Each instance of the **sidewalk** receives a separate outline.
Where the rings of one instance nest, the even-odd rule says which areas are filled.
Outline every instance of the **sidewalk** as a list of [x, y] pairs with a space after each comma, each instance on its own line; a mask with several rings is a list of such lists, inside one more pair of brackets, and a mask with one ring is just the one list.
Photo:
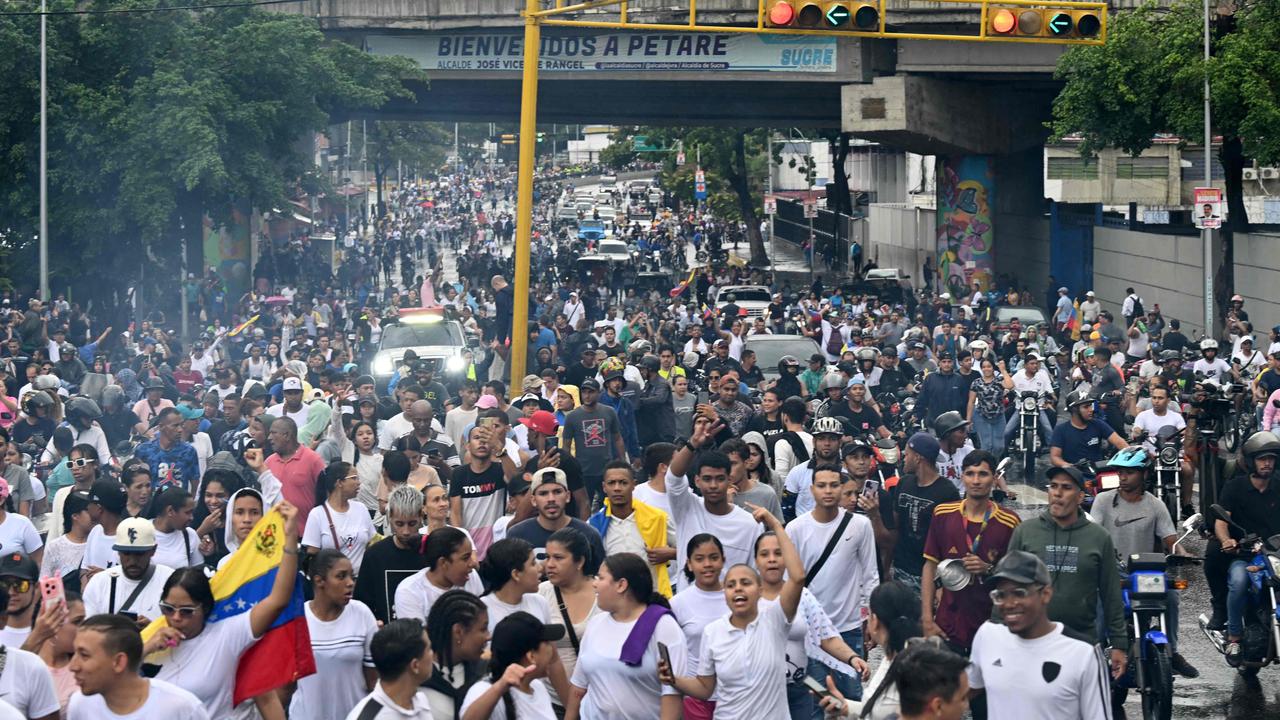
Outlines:
[[[774, 274], [789, 280], [797, 281], [802, 279], [807, 285], [810, 274], [810, 266], [802, 249], [791, 242], [778, 238], [772, 242], [766, 237], [765, 242], [766, 252], [771, 256], [772, 264], [764, 269], [774, 270]], [[837, 280], [846, 280], [848, 276], [836, 270], [828, 270], [820, 255], [813, 269], [816, 276], [821, 278], [826, 283]], [[728, 248], [731, 254], [750, 265], [750, 250], [744, 242], [735, 249], [731, 244]]]

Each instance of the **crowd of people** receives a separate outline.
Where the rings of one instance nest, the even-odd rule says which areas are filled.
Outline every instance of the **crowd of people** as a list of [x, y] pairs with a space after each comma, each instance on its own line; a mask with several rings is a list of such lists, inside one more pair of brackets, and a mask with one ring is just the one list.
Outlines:
[[[515, 298], [509, 280], [514, 176], [480, 168], [400, 186], [376, 222], [339, 229], [339, 269], [297, 264], [283, 248], [259, 269], [257, 286], [232, 302], [215, 273], [189, 283], [193, 319], [208, 330], [188, 344], [161, 315], [113, 329], [62, 298], [46, 303], [5, 295], [0, 342], [0, 717], [35, 718], [595, 719], [706, 718], [1109, 718], [1124, 712], [1111, 687], [1130, 661], [1117, 555], [1172, 550], [1175, 517], [1146, 490], [1154, 437], [1166, 426], [1194, 426], [1197, 405], [1182, 398], [1230, 378], [1250, 385], [1268, 431], [1280, 389], [1280, 326], [1265, 354], [1257, 351], [1242, 301], [1225, 318], [1233, 363], [1221, 360], [1216, 340], [1193, 342], [1134, 293], [1114, 317], [1087, 292], [1080, 303], [1064, 287], [1038, 327], [999, 323], [992, 307], [1021, 295], [913, 295], [893, 305], [835, 287], [774, 285], [769, 309], [751, 314], [718, 288], [773, 278], [735, 262], [669, 274], [671, 287], [642, 287], [625, 267], [600, 276], [573, 267], [599, 240], [578, 238], [557, 211], [573, 179], [542, 178], [533, 227], [540, 237], [530, 298]], [[1241, 464], [1220, 495], [1235, 524], [1215, 523], [1206, 566], [1216, 618], [1240, 659], [1242, 560], [1230, 554], [1242, 528], [1268, 536], [1280, 531], [1272, 475], [1280, 439], [1265, 431], [1243, 442]], [[670, 211], [650, 195], [616, 198], [625, 215], [612, 234], [664, 262], [729, 242], [741, 228], [698, 212]], [[306, 589], [305, 619], [316, 672], [233, 704], [239, 661], [287, 610], [298, 586]], [[438, 311], [473, 340], [460, 373], [408, 356], [383, 380], [366, 371], [385, 324], [410, 307]], [[209, 580], [238, 553], [252, 551], [251, 532], [273, 511], [284, 517], [283, 559], [262, 599], [233, 617], [219, 618]], [[1022, 481], [1046, 490], [1048, 506], [1021, 517], [1001, 465], [1021, 422], [1008, 397], [1035, 390], [1048, 472]], [[760, 334], [811, 337], [814, 351], [761, 367], [750, 344]], [[528, 374], [510, 389], [505, 382], [513, 333], [528, 332]], [[1083, 460], [1116, 469], [1122, 484], [1098, 495]], [[1177, 674], [1198, 674], [1178, 651], [1176, 614], [1168, 630]], [[530, 327], [511, 327], [513, 303], [528, 301]], [[1187, 460], [1181, 502], [1189, 516], [1194, 462]], [[140, 629], [161, 618], [167, 627], [143, 639]]]

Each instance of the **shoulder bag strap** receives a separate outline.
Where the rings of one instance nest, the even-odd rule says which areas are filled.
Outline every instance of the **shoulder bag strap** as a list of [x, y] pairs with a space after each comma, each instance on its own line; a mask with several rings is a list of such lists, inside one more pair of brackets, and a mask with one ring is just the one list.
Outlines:
[[375, 720], [383, 708], [383, 706], [377, 700], [370, 698], [355, 720]]
[[184, 543], [185, 554], [184, 561], [190, 563], [191, 548], [189, 530], [185, 525], [180, 530]]
[[[144, 588], [148, 585], [155, 573], [155, 564], [150, 564], [148, 568], [131, 593], [126, 599], [118, 612], [128, 612], [133, 604]], [[112, 590], [114, 591], [116, 578], [112, 577]]]
[[565, 603], [562, 596], [560, 588], [553, 586], [560, 613], [564, 622], [565, 628], [575, 653], [579, 653], [580, 642], [572, 623]]
[[815, 563], [806, 573], [805, 586], [808, 587], [823, 567], [852, 519], [852, 513], [846, 512], [844, 516], [834, 532], [828, 541], [822, 553]]
[[327, 501], [322, 504], [336, 549], [341, 550], [340, 545], [340, 541]]
[[113, 614], [116, 612], [115, 607], [115, 601], [117, 582], [117, 577], [113, 575], [110, 580], [109, 603], [109, 614]]

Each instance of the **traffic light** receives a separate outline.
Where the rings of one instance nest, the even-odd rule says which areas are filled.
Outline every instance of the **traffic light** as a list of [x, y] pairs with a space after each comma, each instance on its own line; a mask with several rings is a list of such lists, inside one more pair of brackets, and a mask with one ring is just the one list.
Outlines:
[[795, 20], [796, 12], [791, 0], [770, 0], [766, 8], [765, 16], [766, 26], [771, 27], [790, 27]]
[[880, 14], [878, 6], [872, 2], [853, 0], [828, 0], [823, 7], [824, 26], [829, 29], [847, 29], [859, 31], [874, 31], [879, 29]]
[[509, 145], [517, 142], [517, 134], [502, 134], [501, 137], [501, 143]]
[[778, 28], [827, 28], [826, 9], [819, 0], [768, 0], [766, 4], [765, 15], [766, 26]]
[[545, 139], [545, 132], [536, 132], [536, 143], [543, 143]]
[[1020, 38], [1076, 38], [1093, 39], [1100, 34], [1102, 22], [1098, 10], [1079, 10], [1067, 8], [1055, 8], [1050, 5], [1046, 7], [990, 7], [987, 14], [987, 35]]

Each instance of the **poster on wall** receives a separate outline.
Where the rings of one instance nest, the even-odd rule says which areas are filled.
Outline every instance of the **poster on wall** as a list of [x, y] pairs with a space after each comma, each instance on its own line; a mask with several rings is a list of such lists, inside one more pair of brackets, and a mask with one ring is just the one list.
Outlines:
[[993, 212], [995, 195], [994, 168], [991, 156], [967, 155], [963, 156], [940, 156], [937, 160], [937, 268], [940, 278], [940, 291], [950, 292], [956, 300], [971, 297], [976, 282], [983, 292], [991, 290], [994, 273], [994, 243]]

